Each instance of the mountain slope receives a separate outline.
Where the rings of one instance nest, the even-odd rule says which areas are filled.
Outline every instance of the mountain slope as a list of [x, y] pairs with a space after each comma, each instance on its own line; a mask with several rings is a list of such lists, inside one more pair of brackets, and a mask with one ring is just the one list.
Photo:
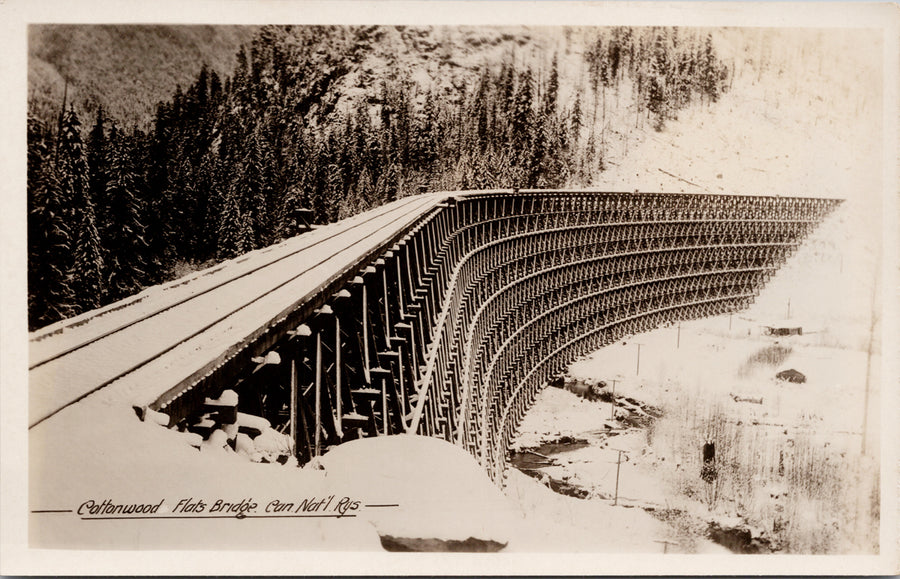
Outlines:
[[68, 102], [74, 105], [82, 119], [90, 119], [101, 104], [111, 117], [128, 126], [135, 124], [142, 126], [150, 121], [157, 102], [169, 99], [178, 85], [186, 86], [194, 80], [204, 62], [222, 78], [231, 74], [237, 50], [241, 44], [249, 41], [256, 32], [256, 26], [232, 26], [108, 25], [32, 25], [29, 29], [28, 91], [29, 109], [34, 116], [45, 121], [55, 118], [62, 103], [65, 84], [68, 80]]

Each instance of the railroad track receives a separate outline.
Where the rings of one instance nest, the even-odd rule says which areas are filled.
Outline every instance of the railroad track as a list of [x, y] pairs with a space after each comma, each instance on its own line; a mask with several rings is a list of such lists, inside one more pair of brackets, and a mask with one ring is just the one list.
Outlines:
[[[211, 270], [231, 272], [210, 276], [207, 284], [200, 275], [188, 281], [171, 283], [154, 294], [145, 294], [74, 319], [64, 321], [34, 333], [30, 338], [29, 358], [29, 429], [67, 407], [123, 378], [248, 308], [293, 285], [304, 286], [300, 282], [330, 262], [346, 264], [353, 261], [352, 255], [380, 245], [391, 232], [401, 231], [432, 210], [443, 196], [429, 195], [406, 198], [366, 213], [340, 227], [318, 229], [300, 238], [308, 241], [297, 247], [288, 247], [286, 253], [269, 248], [261, 251], [274, 253], [272, 258], [245, 268], [234, 267], [248, 259], [240, 258]], [[173, 291], [172, 298], [154, 299], [166, 291]], [[266, 292], [253, 291], [264, 278]], [[273, 310], [283, 306], [282, 300], [275, 300]], [[321, 282], [321, 272], [314, 276]]]

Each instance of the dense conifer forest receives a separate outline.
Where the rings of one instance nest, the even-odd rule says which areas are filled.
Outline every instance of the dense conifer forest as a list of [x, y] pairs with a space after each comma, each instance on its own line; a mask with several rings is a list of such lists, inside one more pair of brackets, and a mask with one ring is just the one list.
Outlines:
[[[426, 80], [408, 66], [388, 64], [375, 72], [360, 67], [386, 30], [378, 27], [269, 26], [259, 29], [251, 42], [240, 46], [232, 73], [224, 78], [205, 64], [194, 80], [157, 105], [150, 126], [128, 125], [99, 108], [91, 118], [81, 118], [72, 103], [60, 103], [57, 119], [30, 114], [28, 124], [28, 194], [29, 324], [32, 330], [127, 297], [149, 286], [295, 235], [292, 210], [309, 209], [315, 224], [329, 223], [404, 196], [426, 191], [490, 188], [588, 186], [604, 164], [609, 110], [631, 110], [634, 125], [659, 131], [688, 104], [716, 102], [733, 72], [718, 57], [710, 34], [673, 28], [602, 28], [587, 33], [580, 67], [562, 69], [555, 51], [539, 62], [508, 50], [500, 60], [482, 62], [450, 87]], [[453, 55], [431, 45], [429, 58], [449, 60]], [[355, 79], [353, 96], [345, 94], [350, 76]]]

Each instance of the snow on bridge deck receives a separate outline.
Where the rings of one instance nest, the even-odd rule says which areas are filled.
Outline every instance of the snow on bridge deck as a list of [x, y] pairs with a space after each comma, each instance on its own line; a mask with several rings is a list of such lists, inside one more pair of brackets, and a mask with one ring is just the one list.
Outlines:
[[138, 295], [33, 332], [29, 337], [29, 424], [30, 428], [72, 403], [111, 383], [135, 404], [149, 404], [159, 396], [220, 357], [266, 324], [312, 298], [325, 284], [338, 277], [438, 205], [448, 194], [426, 194], [402, 199], [342, 221], [319, 228], [271, 247], [258, 250], [173, 282], [150, 288]]

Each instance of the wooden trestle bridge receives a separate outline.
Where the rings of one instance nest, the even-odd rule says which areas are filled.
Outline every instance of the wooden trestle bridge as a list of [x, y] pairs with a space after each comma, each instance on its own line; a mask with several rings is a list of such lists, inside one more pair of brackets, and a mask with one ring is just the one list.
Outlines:
[[187, 428], [210, 416], [207, 403], [229, 389], [239, 393], [239, 408], [290, 429], [301, 464], [339, 443], [359, 437], [410, 432], [442, 437], [466, 448], [497, 481], [505, 468], [506, 449], [523, 415], [543, 387], [577, 357], [631, 335], [673, 322], [733, 312], [746, 308], [777, 269], [840, 200], [760, 196], [497, 190], [411, 196], [336, 224], [321, 227], [280, 244], [31, 334], [30, 356], [30, 426], [35, 426], [104, 388], [121, 388], [139, 410], [148, 408], [168, 415], [169, 426]]

